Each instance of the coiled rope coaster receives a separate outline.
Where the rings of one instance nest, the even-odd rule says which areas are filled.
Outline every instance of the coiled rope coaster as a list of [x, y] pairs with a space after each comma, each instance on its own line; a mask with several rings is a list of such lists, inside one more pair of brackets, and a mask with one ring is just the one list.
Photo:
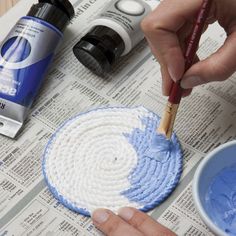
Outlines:
[[103, 108], [90, 111], [79, 115], [74, 118], [67, 121], [57, 130], [48, 143], [44, 153], [43, 162], [43, 171], [45, 179], [51, 191], [58, 200], [67, 207], [75, 211], [88, 216], [97, 208], [107, 208], [115, 212], [120, 208], [125, 206], [129, 206], [137, 208], [143, 211], [147, 211], [159, 204], [173, 191], [179, 181], [182, 169], [182, 154], [180, 145], [175, 134], [173, 134], [168, 146], [162, 145], [165, 140], [159, 144], [153, 141], [160, 119], [157, 115], [142, 107], [134, 108]]

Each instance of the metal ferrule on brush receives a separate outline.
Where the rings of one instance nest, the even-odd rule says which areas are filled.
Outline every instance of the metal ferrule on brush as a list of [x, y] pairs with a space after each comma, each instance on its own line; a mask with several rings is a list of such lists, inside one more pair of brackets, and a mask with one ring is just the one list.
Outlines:
[[168, 140], [169, 138], [170, 140], [173, 130], [173, 128], [177, 112], [179, 104], [173, 104], [168, 101], [168, 102], [165, 108], [164, 113], [159, 126], [158, 129], [158, 133], [160, 133], [166, 136]]
[[172, 91], [170, 95], [166, 106], [159, 126], [157, 131], [167, 137], [167, 139], [170, 139], [173, 131], [173, 128], [179, 105], [182, 95], [182, 87], [181, 89], [180, 84], [179, 82], [177, 83], [173, 83], [171, 91]]

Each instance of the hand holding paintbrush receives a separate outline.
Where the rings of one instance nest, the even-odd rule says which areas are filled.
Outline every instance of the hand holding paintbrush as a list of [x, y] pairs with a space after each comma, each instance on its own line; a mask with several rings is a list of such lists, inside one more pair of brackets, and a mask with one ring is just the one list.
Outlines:
[[[200, 39], [205, 23], [207, 17], [211, 6], [211, 0], [204, 0], [203, 2], [200, 10], [197, 17], [196, 22], [192, 30], [186, 49], [184, 56], [185, 60], [185, 72], [192, 66], [196, 53]], [[164, 113], [157, 131], [163, 134], [169, 139], [171, 138], [172, 133], [176, 115], [177, 113], [179, 104], [181, 100], [182, 94], [182, 90], [183, 90], [180, 85], [180, 81], [173, 83], [168, 101]]]

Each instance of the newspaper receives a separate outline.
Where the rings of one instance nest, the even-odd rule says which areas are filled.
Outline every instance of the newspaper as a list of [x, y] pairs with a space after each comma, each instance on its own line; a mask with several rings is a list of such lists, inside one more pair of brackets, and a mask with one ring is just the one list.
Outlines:
[[[63, 42], [58, 49], [53, 63], [51, 66], [38, 97], [33, 106], [22, 133], [14, 140], [1, 136], [0, 141], [0, 235], [58, 235], [103, 235], [94, 226], [90, 219], [69, 210], [64, 207], [52, 196], [44, 182], [41, 169], [41, 161], [44, 148], [51, 135], [62, 122], [78, 113], [97, 107], [115, 106], [120, 105], [129, 107], [142, 105], [160, 115], [162, 114], [167, 98], [162, 96], [161, 89], [161, 77], [159, 65], [151, 53], [145, 39], [128, 55], [122, 58], [112, 72], [104, 78], [100, 78], [94, 75], [76, 60], [72, 52], [72, 47], [87, 30], [86, 26], [109, 0], [72, 0], [77, 14], [66, 31]], [[201, 220], [194, 206], [191, 189], [193, 174], [201, 159], [210, 151], [221, 144], [236, 138], [236, 74], [225, 82], [211, 83], [194, 89], [192, 95], [182, 100], [176, 123], [175, 130], [182, 144], [184, 155], [184, 169], [179, 186], [168, 199], [149, 214], [155, 219], [172, 230], [178, 235], [213, 235]], [[215, 24], [203, 35], [200, 45], [199, 53], [200, 58], [204, 58], [217, 49], [224, 42], [225, 34], [219, 26]], [[30, 0], [22, 0], [4, 16], [0, 18], [0, 42], [18, 19], [26, 13], [34, 1]]]

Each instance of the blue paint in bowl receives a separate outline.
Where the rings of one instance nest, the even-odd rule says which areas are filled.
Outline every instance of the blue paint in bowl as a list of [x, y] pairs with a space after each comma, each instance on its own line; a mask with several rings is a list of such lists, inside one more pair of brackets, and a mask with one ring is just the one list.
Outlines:
[[193, 182], [193, 196], [196, 207], [201, 217], [208, 227], [217, 235], [227, 236], [226, 235], [236, 236], [236, 140], [220, 146], [208, 154], [200, 164], [196, 171]]

